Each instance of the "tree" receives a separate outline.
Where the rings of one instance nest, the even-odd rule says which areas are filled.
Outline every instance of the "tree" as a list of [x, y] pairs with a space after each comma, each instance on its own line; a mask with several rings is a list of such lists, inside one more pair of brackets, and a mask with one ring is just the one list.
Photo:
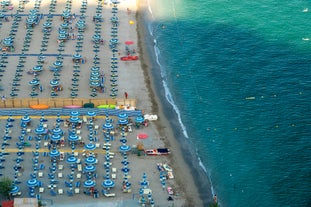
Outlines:
[[10, 199], [10, 191], [12, 190], [13, 184], [12, 180], [8, 178], [5, 177], [1, 179], [0, 182], [0, 194], [7, 198], [8, 199]]

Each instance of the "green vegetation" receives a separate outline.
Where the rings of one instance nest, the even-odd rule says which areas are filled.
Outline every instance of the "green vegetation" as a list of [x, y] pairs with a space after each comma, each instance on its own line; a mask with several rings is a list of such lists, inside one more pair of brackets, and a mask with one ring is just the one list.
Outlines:
[[0, 194], [8, 199], [10, 199], [10, 192], [13, 186], [13, 183], [11, 179], [5, 177], [1, 179], [0, 182]]

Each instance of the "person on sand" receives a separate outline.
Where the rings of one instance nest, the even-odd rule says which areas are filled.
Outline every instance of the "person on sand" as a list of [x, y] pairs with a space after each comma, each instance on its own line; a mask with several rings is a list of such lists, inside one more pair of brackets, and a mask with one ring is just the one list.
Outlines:
[[129, 98], [128, 97], [128, 93], [126, 92], [123, 94], [125, 95], [125, 99]]
[[213, 197], [214, 202], [217, 203], [218, 201], [217, 200], [217, 196], [216, 193]]

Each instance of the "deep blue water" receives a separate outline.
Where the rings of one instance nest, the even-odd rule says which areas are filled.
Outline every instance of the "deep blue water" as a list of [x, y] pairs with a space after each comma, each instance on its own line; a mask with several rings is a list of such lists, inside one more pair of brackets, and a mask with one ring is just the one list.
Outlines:
[[311, 91], [311, 26], [310, 22], [311, 13], [306, 8], [311, 8], [311, 3], [303, 0], [285, 0], [281, 2], [266, 0], [255, 2], [244, 0], [234, 1], [218, 0], [161, 0], [151, 1], [146, 13], [151, 17], [148, 21], [148, 29], [155, 42], [154, 50], [157, 57], [159, 72], [161, 72], [167, 98], [176, 111], [180, 129], [196, 150], [204, 168], [212, 183], [213, 193], [217, 194], [221, 206], [283, 206], [311, 206]]

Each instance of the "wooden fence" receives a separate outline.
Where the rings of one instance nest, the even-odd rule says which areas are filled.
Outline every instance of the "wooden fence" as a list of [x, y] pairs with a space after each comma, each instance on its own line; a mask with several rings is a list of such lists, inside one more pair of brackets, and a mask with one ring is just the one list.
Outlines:
[[41, 104], [49, 106], [51, 108], [62, 108], [66, 106], [79, 106], [83, 107], [83, 105], [89, 103], [93, 103], [95, 108], [96, 107], [102, 105], [108, 105], [125, 106], [136, 107], [136, 99], [100, 99], [76, 98], [72, 99], [68, 98], [12, 98], [14, 99], [10, 99], [2, 100], [0, 103], [0, 108], [28, 108], [33, 105], [36, 105]]

